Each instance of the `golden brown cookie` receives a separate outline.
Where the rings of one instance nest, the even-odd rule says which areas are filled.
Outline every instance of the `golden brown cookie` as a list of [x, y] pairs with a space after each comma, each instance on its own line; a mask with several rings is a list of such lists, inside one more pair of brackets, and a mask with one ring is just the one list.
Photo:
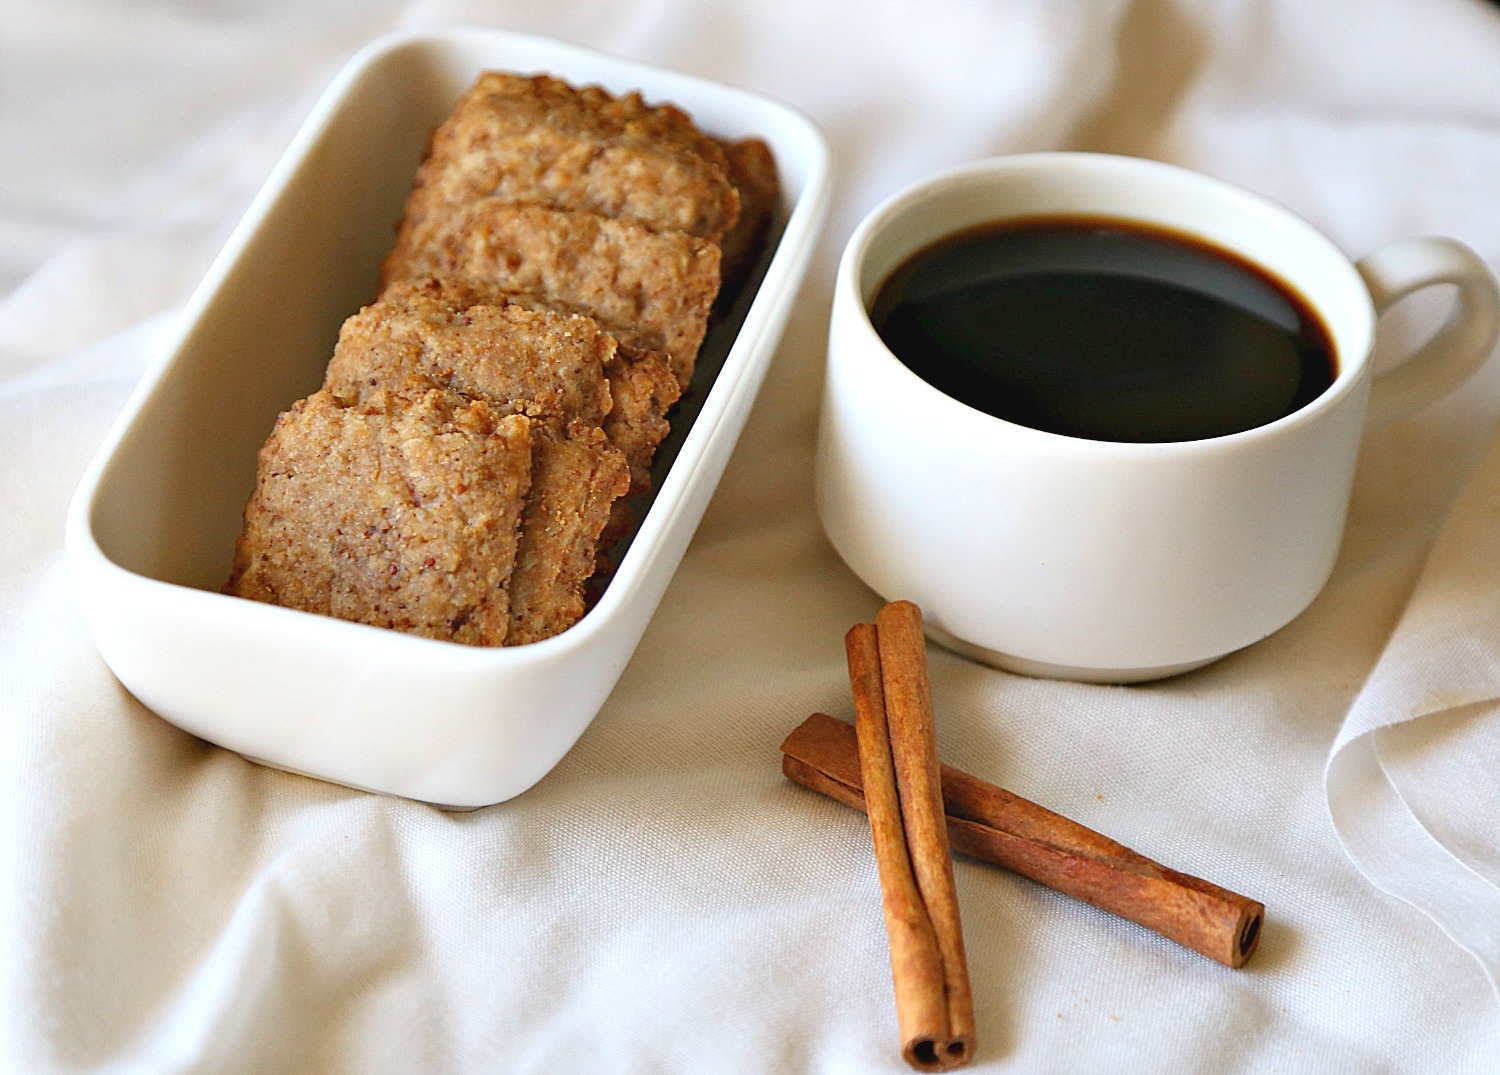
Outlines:
[[531, 482], [532, 454], [529, 420], [519, 415], [497, 416], [485, 402], [417, 385], [405, 391], [377, 391], [353, 406], [322, 390], [283, 413], [261, 451], [256, 489], [249, 501], [226, 593], [432, 638], [476, 645], [498, 646], [506, 640], [510, 619], [508, 590], [518, 546], [518, 524]]

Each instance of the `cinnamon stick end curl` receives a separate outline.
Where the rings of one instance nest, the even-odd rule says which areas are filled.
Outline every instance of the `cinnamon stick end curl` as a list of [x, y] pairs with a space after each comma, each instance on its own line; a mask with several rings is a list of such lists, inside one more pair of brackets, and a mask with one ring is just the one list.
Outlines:
[[926, 1072], [937, 1072], [948, 1071], [968, 1063], [972, 1056], [973, 1046], [972, 1037], [941, 1041], [929, 1038], [919, 1038], [907, 1043], [903, 1049], [903, 1057], [907, 1064], [916, 1070]]

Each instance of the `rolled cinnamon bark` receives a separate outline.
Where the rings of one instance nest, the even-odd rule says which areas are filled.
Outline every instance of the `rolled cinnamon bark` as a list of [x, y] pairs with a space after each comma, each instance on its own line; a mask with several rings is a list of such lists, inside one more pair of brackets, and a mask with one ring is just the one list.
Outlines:
[[[955, 851], [998, 865], [1136, 923], [1227, 966], [1241, 968], [1258, 947], [1264, 913], [1263, 904], [1196, 877], [1171, 870], [1078, 823], [951, 766], [942, 765], [941, 778], [949, 838]], [[791, 780], [855, 808], [866, 809], [855, 728], [819, 712], [806, 719], [782, 744], [784, 774]]]
[[920, 613], [909, 602], [883, 609], [875, 625], [859, 624], [846, 635], [850, 680], [856, 710], [857, 762], [863, 787], [869, 789], [867, 810], [881, 883], [903, 1056], [918, 1071], [945, 1071], [969, 1062], [974, 1048], [974, 1020], [940, 787]]

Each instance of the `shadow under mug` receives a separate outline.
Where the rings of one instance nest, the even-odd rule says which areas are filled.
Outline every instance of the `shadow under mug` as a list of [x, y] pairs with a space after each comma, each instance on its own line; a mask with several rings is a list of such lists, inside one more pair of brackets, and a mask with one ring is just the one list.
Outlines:
[[[1326, 583], [1339, 550], [1361, 437], [1366, 426], [1401, 417], [1457, 386], [1485, 362], [1500, 331], [1500, 295], [1493, 272], [1465, 246], [1439, 237], [1399, 240], [1352, 264], [1331, 241], [1289, 211], [1239, 188], [1172, 165], [1100, 154], [1045, 153], [984, 160], [919, 182], [882, 203], [859, 225], [845, 249], [836, 281], [816, 467], [817, 505], [827, 536], [849, 567], [884, 598], [916, 601], [935, 640], [977, 660], [1026, 674], [1105, 682], [1146, 681], [1199, 667], [1270, 635], [1302, 612]], [[1237, 254], [1283, 282], [1316, 312], [1332, 339], [1338, 372], [1330, 387], [1306, 406], [1273, 422], [1221, 437], [1164, 443], [1120, 443], [1068, 437], [1006, 422], [945, 395], [910, 371], [883, 343], [869, 319], [870, 303], [886, 277], [911, 255], [943, 237], [990, 222], [1071, 214], [1165, 227]], [[1377, 316], [1407, 293], [1435, 284], [1457, 285], [1452, 315], [1431, 340], [1393, 368], [1374, 374], [1370, 362]]]

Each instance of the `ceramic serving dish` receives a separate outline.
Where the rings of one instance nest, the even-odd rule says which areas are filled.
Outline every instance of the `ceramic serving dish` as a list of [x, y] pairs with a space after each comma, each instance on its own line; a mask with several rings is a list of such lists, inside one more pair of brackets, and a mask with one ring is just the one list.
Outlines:
[[[188, 731], [261, 762], [347, 785], [459, 808], [493, 804], [519, 794], [545, 775], [583, 733], [623, 671], [699, 523], [757, 394], [825, 216], [830, 185], [828, 147], [815, 126], [791, 108], [756, 94], [554, 42], [490, 29], [454, 27], [396, 33], [374, 42], [354, 57], [327, 90], [190, 301], [171, 342], [146, 374], [80, 485], [68, 514], [68, 549], [86, 619], [102, 655], [121, 682], [148, 708]], [[757, 280], [706, 341], [695, 380], [658, 458], [656, 494], [597, 604], [577, 625], [554, 638], [517, 648], [483, 649], [420, 638], [221, 595], [246, 499], [254, 483], [257, 451], [280, 411], [318, 387], [343, 319], [369, 300], [427, 136], [484, 68], [544, 73], [677, 104], [716, 136], [760, 135], [775, 151], [784, 185], [783, 215]]]

